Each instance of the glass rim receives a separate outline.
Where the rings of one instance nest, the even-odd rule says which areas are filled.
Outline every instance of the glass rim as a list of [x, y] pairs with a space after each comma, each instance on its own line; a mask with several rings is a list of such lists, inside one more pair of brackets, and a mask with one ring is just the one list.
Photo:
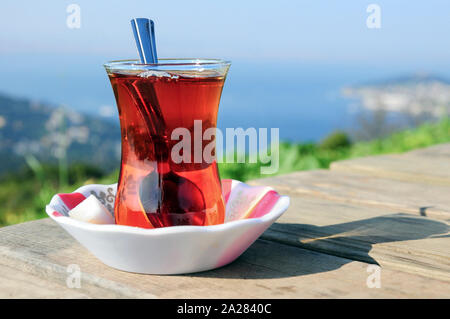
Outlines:
[[200, 67], [205, 66], [209, 68], [214, 67], [225, 67], [231, 65], [231, 61], [221, 59], [203, 58], [162, 58], [158, 59], [158, 63], [140, 63], [140, 59], [128, 59], [108, 61], [102, 65], [108, 69], [114, 69], [118, 68], [121, 69], [125, 68], [136, 69], [150, 67]]

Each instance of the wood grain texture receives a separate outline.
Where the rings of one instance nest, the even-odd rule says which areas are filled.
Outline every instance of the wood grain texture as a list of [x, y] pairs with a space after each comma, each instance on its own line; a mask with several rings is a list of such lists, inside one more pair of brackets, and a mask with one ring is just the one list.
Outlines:
[[[336, 298], [373, 298], [450, 297], [450, 285], [446, 282], [387, 268], [381, 269], [381, 288], [371, 288], [367, 287], [368, 264], [287, 245], [262, 240], [258, 240], [234, 263], [216, 270], [191, 275], [171, 276], [144, 275], [122, 272], [103, 265], [51, 220], [46, 219], [7, 227], [0, 229], [0, 267], [7, 272], [7, 276], [0, 277], [0, 290], [5, 297], [11, 296], [16, 291], [28, 291], [27, 296], [52, 297], [56, 294], [60, 297], [86, 297], [105, 297], [109, 296], [126, 297], [207, 298], [321, 298], [325, 297]], [[81, 289], [64, 288], [66, 277], [65, 270], [69, 264], [78, 264], [82, 273]], [[58, 287], [53, 294], [38, 287]], [[17, 282], [12, 283], [11, 278], [18, 278]], [[33, 281], [38, 278], [37, 284]]]
[[0, 265], [0, 299], [15, 298], [62, 298], [60, 297], [69, 298], [89, 298], [90, 296], [84, 291], [80, 291], [77, 289], [69, 289], [64, 285], [50, 281], [45, 278], [30, 273], [19, 271], [12, 264], [7, 266], [3, 265]]
[[321, 170], [312, 170], [265, 178], [248, 182], [252, 185], [268, 185], [273, 187], [281, 193], [289, 195], [306, 195], [328, 200], [344, 203], [352, 203], [375, 207], [387, 208], [443, 220], [450, 220], [450, 186], [434, 185], [401, 181], [367, 175], [362, 173]]
[[[445, 186], [450, 188], [450, 153], [447, 158], [445, 152], [450, 144], [445, 144], [437, 148], [433, 148], [433, 151], [425, 149], [420, 152], [415, 152], [397, 155], [385, 155], [366, 157], [340, 161], [332, 163], [330, 169], [334, 171], [357, 173], [378, 177], [409, 182]], [[439, 156], [428, 156], [429, 152], [439, 154]]]
[[415, 156], [420, 156], [426, 158], [435, 158], [450, 159], [450, 143], [442, 143], [444, 144], [440, 144], [424, 148], [414, 150], [407, 153], [407, 154]]
[[432, 219], [385, 208], [368, 207], [359, 205], [329, 201], [306, 196], [292, 196], [290, 208], [273, 226], [263, 234], [262, 238], [282, 243], [346, 258], [377, 264], [388, 268], [400, 270], [442, 280], [450, 281], [450, 228], [447, 222]]

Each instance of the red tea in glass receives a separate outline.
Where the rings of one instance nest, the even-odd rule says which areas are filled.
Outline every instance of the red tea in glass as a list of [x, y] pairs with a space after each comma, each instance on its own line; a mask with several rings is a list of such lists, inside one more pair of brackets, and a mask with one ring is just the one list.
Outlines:
[[[121, 165], [115, 204], [115, 216], [117, 224], [149, 228], [154, 228], [181, 225], [212, 225], [224, 222], [225, 209], [216, 159], [208, 160], [202, 156], [200, 160], [195, 155], [194, 143], [203, 155], [204, 148], [212, 142], [200, 139], [200, 144], [195, 142], [194, 121], [201, 121], [201, 133], [210, 128], [215, 130], [220, 97], [230, 63], [219, 60], [169, 60], [161, 59], [158, 64], [140, 64], [135, 61], [122, 61], [107, 63], [105, 66], [114, 91], [120, 118], [122, 145]], [[180, 161], [172, 158], [172, 149], [181, 141], [172, 139], [172, 134], [179, 127], [190, 133], [191, 142], [190, 161]]]

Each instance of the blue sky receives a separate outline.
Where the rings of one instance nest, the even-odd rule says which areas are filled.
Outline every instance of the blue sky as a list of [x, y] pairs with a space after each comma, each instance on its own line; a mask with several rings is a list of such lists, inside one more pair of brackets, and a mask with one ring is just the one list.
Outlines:
[[[74, 1], [44, 1], [2, 0], [0, 14], [0, 55], [8, 58], [1, 60], [0, 65], [6, 66], [10, 57], [53, 56], [96, 56], [106, 59], [127, 58], [136, 56], [129, 20], [133, 17], [150, 17], [156, 21], [157, 44], [160, 57], [179, 57], [183, 56], [214, 57], [245, 60], [322, 62], [327, 63], [361, 63], [365, 64], [392, 63], [416, 64], [427, 63], [447, 65], [450, 61], [450, 42], [448, 36], [450, 29], [450, 1], [362, 1], [358, 0], [348, 1], [317, 0], [305, 1], [214, 1], [210, 0], [198, 1]], [[367, 29], [366, 24], [366, 8], [371, 2], [381, 6], [381, 29]], [[69, 29], [66, 25], [66, 8], [71, 2], [81, 6], [81, 29]]]
[[[219, 122], [225, 127], [282, 127], [281, 137], [295, 140], [318, 138], [349, 121], [350, 117], [346, 110], [348, 101], [341, 98], [339, 92], [343, 86], [387, 79], [420, 71], [430, 72], [450, 78], [450, 18], [450, 1], [361, 0], [259, 1], [230, 0], [226, 1], [207, 0], [197, 1], [123, 1], [48, 0], [44, 1], [2, 0], [0, 7], [0, 67], [0, 92], [58, 105], [64, 105], [83, 112], [98, 114], [105, 107], [113, 113], [112, 119], [117, 121], [114, 96], [102, 64], [109, 60], [138, 57], [129, 21], [135, 17], [147, 17], [155, 20], [158, 57], [198, 57], [225, 58], [233, 62], [226, 82], [219, 112]], [[68, 4], [77, 3], [81, 9], [81, 29], [69, 29], [66, 24]], [[367, 29], [367, 8], [373, 2], [381, 7], [381, 29]]]

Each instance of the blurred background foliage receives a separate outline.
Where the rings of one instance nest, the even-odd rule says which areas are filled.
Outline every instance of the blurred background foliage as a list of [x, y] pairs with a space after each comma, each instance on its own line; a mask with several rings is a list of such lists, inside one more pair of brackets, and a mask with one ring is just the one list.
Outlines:
[[[18, 172], [6, 174], [0, 179], [0, 226], [8, 225], [45, 217], [44, 207], [55, 193], [71, 192], [82, 185], [95, 183], [110, 184], [117, 182], [118, 171], [104, 171], [101, 167], [80, 163], [65, 165], [63, 161], [58, 164], [42, 164], [31, 155], [26, 158], [27, 167]], [[353, 142], [349, 135], [342, 131], [337, 131], [331, 134], [319, 143], [309, 143], [297, 144], [284, 142], [280, 144], [279, 151], [280, 160], [278, 174], [284, 174], [294, 171], [328, 168], [331, 162], [348, 158], [391, 153], [398, 153], [439, 143], [450, 142], [450, 119], [446, 117], [435, 123], [424, 123], [417, 127], [393, 133], [386, 137], [365, 141]], [[231, 178], [243, 181], [269, 176], [260, 174], [260, 166], [269, 164], [251, 163], [223, 163], [219, 164], [221, 178]]]

